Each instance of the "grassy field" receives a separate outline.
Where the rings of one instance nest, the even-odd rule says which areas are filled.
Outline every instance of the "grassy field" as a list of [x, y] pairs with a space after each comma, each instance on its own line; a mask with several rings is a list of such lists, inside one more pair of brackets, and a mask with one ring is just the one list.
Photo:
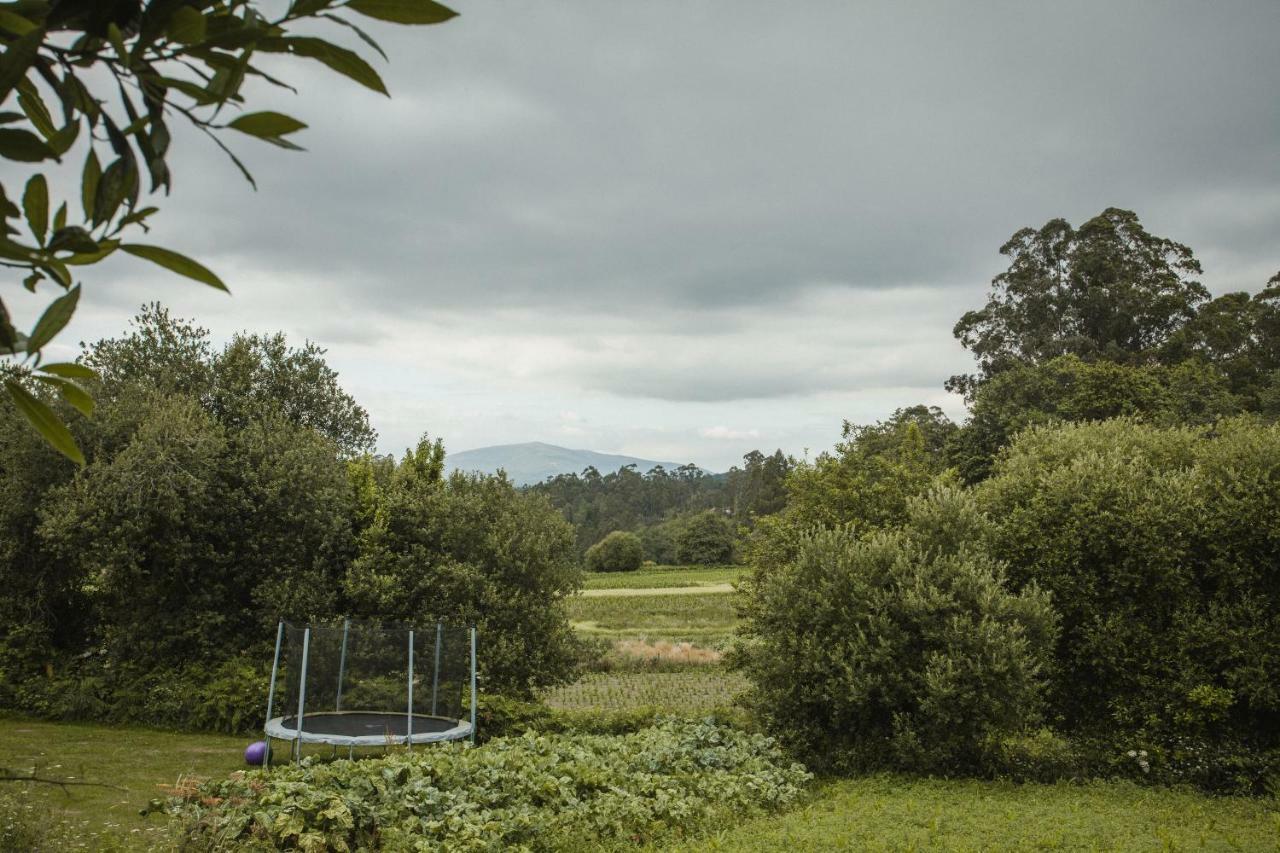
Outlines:
[[138, 813], [151, 799], [164, 796], [164, 786], [173, 786], [185, 777], [223, 776], [244, 766], [243, 753], [247, 738], [204, 734], [194, 735], [92, 725], [50, 723], [5, 717], [0, 719], [0, 767], [22, 774], [35, 770], [40, 776], [112, 785], [108, 787], [76, 785], [63, 789], [50, 785], [10, 782], [5, 789], [29, 802], [37, 810], [45, 806], [71, 825], [84, 850], [130, 849], [151, 850], [166, 833], [166, 822], [160, 817], [142, 818]]
[[1082, 785], [1019, 785], [974, 781], [946, 781], [876, 777], [828, 783], [808, 806], [779, 817], [752, 820], [687, 849], [701, 851], [847, 850], [890, 851], [977, 851], [1070, 850], [1164, 851], [1177, 850], [1268, 851], [1280, 850], [1280, 815], [1276, 801], [1209, 797], [1187, 791], [1140, 787], [1123, 781]]
[[705, 586], [736, 582], [748, 569], [742, 566], [692, 567], [684, 566], [656, 566], [642, 568], [634, 572], [602, 573], [587, 573], [584, 588], [588, 590], [617, 589], [652, 589], [693, 586]]
[[613, 597], [576, 597], [568, 601], [569, 615], [575, 629], [587, 635], [617, 639], [643, 637], [651, 639], [688, 640], [706, 644], [726, 639], [732, 632], [737, 622], [733, 593], [713, 593], [702, 595], [664, 595]]
[[645, 707], [659, 707], [682, 713], [696, 713], [732, 704], [735, 695], [747, 686], [742, 678], [717, 666], [706, 666], [686, 671], [656, 672], [589, 673], [573, 684], [548, 692], [544, 698], [550, 706], [571, 710], [622, 710]]

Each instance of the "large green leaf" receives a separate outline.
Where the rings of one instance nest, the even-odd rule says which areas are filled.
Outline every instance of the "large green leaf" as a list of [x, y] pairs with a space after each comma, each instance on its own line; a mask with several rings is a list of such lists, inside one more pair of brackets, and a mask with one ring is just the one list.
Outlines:
[[0, 57], [0, 102], [3, 102], [23, 78], [34, 61], [45, 34], [43, 28], [37, 28], [26, 33], [6, 46], [4, 53]]
[[24, 129], [0, 128], [0, 156], [11, 160], [23, 162], [36, 162], [53, 158], [54, 154], [47, 144], [34, 134]]
[[269, 52], [288, 53], [317, 60], [337, 72], [381, 94], [389, 95], [384, 83], [375, 70], [356, 53], [318, 38], [295, 36], [291, 37], [264, 39], [259, 44], [260, 49]]
[[136, 244], [121, 244], [120, 249], [130, 254], [147, 260], [160, 266], [223, 291], [228, 291], [226, 285], [211, 271], [199, 263], [176, 252], [160, 247]]
[[23, 199], [23, 206], [27, 220], [33, 234], [41, 245], [44, 244], [48, 229], [48, 208], [49, 200], [47, 183], [43, 174], [36, 174], [30, 178], [26, 186]]
[[241, 115], [227, 125], [239, 131], [259, 138], [270, 139], [287, 135], [304, 129], [308, 126], [300, 121], [282, 113], [271, 111], [264, 111]]
[[86, 417], [92, 416], [95, 410], [96, 404], [92, 397], [86, 391], [70, 380], [54, 376], [33, 375], [34, 379], [55, 388], [64, 399]]
[[39, 351], [59, 332], [67, 325], [75, 311], [80, 294], [80, 287], [77, 285], [51, 303], [43, 313], [29, 337], [27, 347], [29, 352]]
[[44, 439], [56, 450], [81, 466], [85, 463], [84, 457], [70, 432], [53, 411], [14, 380], [10, 379], [5, 382], [6, 389], [15, 406]]
[[43, 363], [39, 368], [40, 371], [53, 375], [71, 379], [82, 379], [91, 380], [97, 378], [97, 373], [86, 365], [72, 362]]
[[204, 41], [207, 31], [207, 20], [204, 15], [191, 6], [181, 6], [174, 13], [169, 23], [167, 34], [171, 40], [180, 44], [189, 45]]
[[87, 155], [82, 175], [81, 198], [84, 215], [86, 219], [93, 220], [95, 212], [95, 202], [98, 185], [102, 172], [101, 166], [95, 150], [91, 147]]
[[431, 0], [350, 0], [346, 8], [372, 18], [401, 24], [420, 25], [429, 25], [442, 23], [457, 16], [457, 12]]

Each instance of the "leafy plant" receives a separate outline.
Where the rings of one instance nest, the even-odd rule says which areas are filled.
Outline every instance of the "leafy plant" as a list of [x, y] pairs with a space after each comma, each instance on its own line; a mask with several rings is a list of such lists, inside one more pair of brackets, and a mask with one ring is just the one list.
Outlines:
[[[160, 0], [19, 0], [0, 7], [0, 103], [10, 107], [0, 114], [0, 154], [11, 166], [0, 188], [0, 264], [18, 273], [31, 293], [47, 282], [59, 292], [29, 332], [18, 331], [0, 300], [0, 354], [22, 359], [21, 367], [5, 376], [6, 394], [30, 424], [58, 451], [82, 465], [84, 456], [62, 418], [30, 385], [42, 384], [87, 416], [94, 402], [81, 383], [93, 376], [83, 365], [43, 363], [42, 351], [71, 320], [81, 294], [76, 269], [92, 266], [119, 251], [223, 291], [223, 281], [204, 265], [168, 248], [130, 240], [159, 209], [141, 201], [144, 182], [153, 194], [171, 187], [170, 151], [174, 118], [194, 126], [224, 151], [252, 185], [252, 175], [223, 139], [229, 130], [287, 149], [301, 150], [292, 138], [307, 124], [279, 112], [249, 110], [244, 91], [250, 79], [293, 90], [258, 65], [263, 55], [285, 55], [311, 60], [377, 93], [388, 94], [380, 75], [359, 53], [316, 36], [297, 33], [311, 24], [333, 25], [382, 54], [376, 42], [342, 12], [399, 24], [438, 24], [455, 16], [453, 10], [429, 0], [291, 0], [277, 15], [269, 15], [262, 0]], [[50, 163], [62, 164], [74, 152], [84, 152], [77, 197], [60, 200], [51, 194]]]
[[873, 532], [861, 538], [848, 528], [812, 531], [801, 539], [795, 559], [783, 566], [759, 570], [742, 585], [744, 623], [730, 657], [751, 681], [750, 706], [772, 730], [817, 766], [846, 770], [893, 768], [953, 773], [978, 768], [992, 739], [1015, 733], [1034, 720], [1040, 708], [1043, 672], [1056, 630], [1056, 618], [1046, 596], [1032, 586], [1017, 594], [1005, 587], [1002, 566], [984, 553], [980, 544], [989, 523], [966, 492], [944, 485], [908, 503], [908, 521], [902, 529]]
[[784, 808], [797, 800], [810, 776], [802, 767], [789, 761], [771, 739], [720, 726], [713, 721], [665, 720], [628, 736], [534, 735], [493, 740], [478, 749], [459, 744], [372, 760], [292, 765], [237, 775], [227, 780], [205, 783], [171, 802], [169, 810], [185, 821], [188, 849], [226, 849], [250, 842], [281, 848], [322, 849], [400, 849], [405, 848], [554, 850], [620, 847], [689, 837], [755, 815]]

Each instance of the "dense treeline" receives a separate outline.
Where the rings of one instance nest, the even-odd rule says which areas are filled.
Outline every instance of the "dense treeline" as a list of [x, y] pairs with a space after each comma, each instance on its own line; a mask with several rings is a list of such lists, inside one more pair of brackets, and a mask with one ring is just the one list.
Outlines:
[[[691, 464], [669, 471], [660, 466], [642, 474], [632, 465], [602, 476], [593, 466], [578, 474], [560, 475], [529, 487], [529, 491], [546, 496], [575, 528], [578, 553], [583, 554], [613, 531], [637, 532], [644, 543], [644, 558], [661, 564], [686, 560], [679, 556], [679, 542], [690, 525], [706, 527], [706, 512], [713, 510], [738, 525], [751, 526], [759, 518], [779, 511], [786, 503], [785, 479], [795, 462], [779, 450], [769, 456], [755, 450], [743, 456], [743, 465], [720, 475], [710, 474]], [[686, 548], [686, 555], [701, 556], [701, 549]]]
[[400, 461], [369, 455], [374, 437], [365, 412], [345, 393], [315, 345], [291, 348], [282, 336], [236, 336], [221, 350], [211, 346], [208, 333], [150, 306], [129, 334], [89, 346], [82, 360], [98, 372], [96, 416], [73, 419], [88, 464], [79, 469], [50, 450], [27, 424], [6, 409], [0, 423], [0, 585], [0, 705], [53, 714], [235, 728], [260, 714], [270, 640], [277, 619], [326, 619], [342, 614], [420, 621], [442, 618], [478, 625], [485, 639], [484, 676], [490, 687], [520, 693], [568, 675], [575, 646], [559, 600], [579, 585], [571, 529], [543, 498], [518, 492], [505, 478], [443, 475], [443, 448], [425, 440]]
[[987, 305], [962, 317], [954, 333], [978, 357], [978, 372], [948, 382], [967, 397], [971, 417], [960, 426], [928, 406], [908, 407], [872, 427], [846, 424], [840, 444], [789, 474], [785, 509], [757, 525], [748, 549], [757, 568], [745, 588], [743, 630], [733, 656], [754, 682], [753, 706], [796, 749], [815, 765], [847, 770], [890, 767], [945, 772], [1014, 772], [1033, 778], [1113, 772], [1228, 791], [1262, 791], [1280, 761], [1280, 425], [1280, 274], [1255, 294], [1231, 293], [1213, 299], [1194, 277], [1201, 269], [1189, 248], [1146, 232], [1131, 212], [1110, 209], [1076, 229], [1061, 220], [1018, 232], [1002, 249], [1011, 266], [994, 280]]

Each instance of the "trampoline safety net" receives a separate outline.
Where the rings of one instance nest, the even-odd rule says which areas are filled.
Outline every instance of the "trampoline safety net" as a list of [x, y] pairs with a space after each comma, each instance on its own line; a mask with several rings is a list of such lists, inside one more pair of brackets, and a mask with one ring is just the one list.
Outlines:
[[[420, 742], [464, 738], [472, 733], [463, 699], [473, 675], [472, 629], [438, 622], [414, 627], [348, 619], [336, 623], [305, 625], [282, 622], [269, 704], [267, 734], [272, 737], [349, 746]], [[298, 726], [298, 713], [302, 713], [302, 726]]]

